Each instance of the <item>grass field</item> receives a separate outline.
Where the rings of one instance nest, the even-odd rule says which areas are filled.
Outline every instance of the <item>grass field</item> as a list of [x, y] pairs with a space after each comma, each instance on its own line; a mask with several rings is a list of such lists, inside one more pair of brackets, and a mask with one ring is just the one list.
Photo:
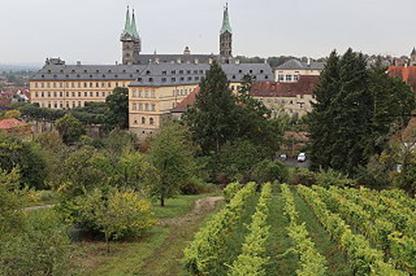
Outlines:
[[[182, 250], [193, 236], [210, 212], [202, 213], [199, 217], [194, 217], [181, 225], [158, 225], [154, 227], [140, 239], [120, 242], [113, 242], [111, 245], [111, 252], [107, 254], [105, 242], [96, 241], [85, 241], [73, 244], [73, 252], [76, 252], [72, 260], [75, 274], [84, 275], [177, 275], [181, 273], [182, 269], [180, 259], [182, 255]], [[208, 197], [210, 195], [197, 195], [195, 196], [179, 196], [175, 198], [167, 200], [166, 207], [159, 207], [156, 201], [154, 207], [155, 216], [161, 221], [184, 217], [191, 211], [196, 200]]]

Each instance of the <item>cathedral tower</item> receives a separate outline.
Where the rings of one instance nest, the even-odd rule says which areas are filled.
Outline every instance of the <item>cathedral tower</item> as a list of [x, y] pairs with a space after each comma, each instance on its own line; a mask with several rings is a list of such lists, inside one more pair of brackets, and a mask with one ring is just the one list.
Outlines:
[[414, 47], [411, 53], [410, 58], [410, 66], [416, 66], [416, 48]]
[[224, 10], [222, 27], [220, 33], [220, 53], [221, 61], [225, 63], [229, 63], [232, 58], [232, 30], [229, 17], [228, 6], [228, 2]]
[[130, 16], [130, 11], [128, 6], [127, 9], [124, 29], [121, 35], [120, 40], [122, 44], [122, 64], [130, 65], [139, 63], [139, 55], [141, 51], [141, 40], [139, 35], [137, 29], [134, 10], [133, 10], [131, 19]]

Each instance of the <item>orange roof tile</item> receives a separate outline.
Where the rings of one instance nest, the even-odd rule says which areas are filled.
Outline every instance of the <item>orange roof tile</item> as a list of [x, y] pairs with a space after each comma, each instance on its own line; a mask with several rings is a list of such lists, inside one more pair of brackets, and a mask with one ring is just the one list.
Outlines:
[[14, 118], [9, 118], [11, 119], [6, 119], [0, 120], [0, 129], [7, 130], [7, 129], [11, 129], [19, 127], [26, 126], [27, 124]]

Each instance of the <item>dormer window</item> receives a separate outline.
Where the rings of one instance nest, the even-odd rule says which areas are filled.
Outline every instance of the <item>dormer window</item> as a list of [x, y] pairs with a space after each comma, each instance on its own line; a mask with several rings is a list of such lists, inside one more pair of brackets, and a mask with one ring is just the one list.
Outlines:
[[109, 68], [108, 73], [111, 73], [113, 71], [110, 69]]
[[149, 71], [150, 70], [146, 71], [146, 75], [150, 75], [152, 73]]
[[84, 69], [84, 73], [87, 73], [89, 71], [85, 70]]
[[93, 75], [90, 75], [90, 78], [93, 78]]
[[49, 68], [48, 73], [51, 73], [51, 70]]
[[70, 71], [73, 73], [75, 73], [75, 70]]
[[115, 78], [119, 78], [118, 77], [117, 73], [116, 75], [114, 75]]
[[60, 73], [63, 73], [65, 71], [62, 69], [61, 68]]
[[123, 69], [123, 73], [126, 73], [126, 71], [127, 70]]
[[167, 71], [162, 71], [162, 75], [167, 75]]
[[153, 82], [153, 78], [149, 78], [149, 82]]
[[101, 71], [97, 70], [96, 69], [96, 73], [99, 73]]

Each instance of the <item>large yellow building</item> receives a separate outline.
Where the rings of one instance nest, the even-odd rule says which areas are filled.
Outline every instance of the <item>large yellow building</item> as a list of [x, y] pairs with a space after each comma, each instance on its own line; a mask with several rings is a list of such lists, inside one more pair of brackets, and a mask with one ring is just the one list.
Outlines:
[[267, 64], [241, 64], [232, 57], [232, 32], [227, 5], [224, 11], [224, 15], [220, 38], [220, 55], [212, 55], [191, 54], [189, 47], [185, 48], [183, 54], [141, 54], [142, 41], [139, 35], [134, 14], [130, 17], [130, 11], [127, 10], [125, 25], [120, 38], [122, 45], [122, 64], [110, 65], [84, 65], [80, 63], [73, 65], [68, 65], [62, 60], [58, 58], [47, 59], [44, 67], [30, 79], [31, 102], [37, 104], [41, 107], [55, 109], [68, 109], [85, 106], [87, 102], [104, 102], [116, 87], [129, 88], [129, 129], [141, 136], [146, 136], [153, 133], [160, 128], [163, 117], [169, 115], [171, 110], [197, 87], [204, 78], [212, 63], [216, 61], [220, 63], [230, 83], [231, 91], [237, 91], [241, 81], [245, 75], [251, 75], [257, 81], [273, 81], [273, 73], [271, 67]]

